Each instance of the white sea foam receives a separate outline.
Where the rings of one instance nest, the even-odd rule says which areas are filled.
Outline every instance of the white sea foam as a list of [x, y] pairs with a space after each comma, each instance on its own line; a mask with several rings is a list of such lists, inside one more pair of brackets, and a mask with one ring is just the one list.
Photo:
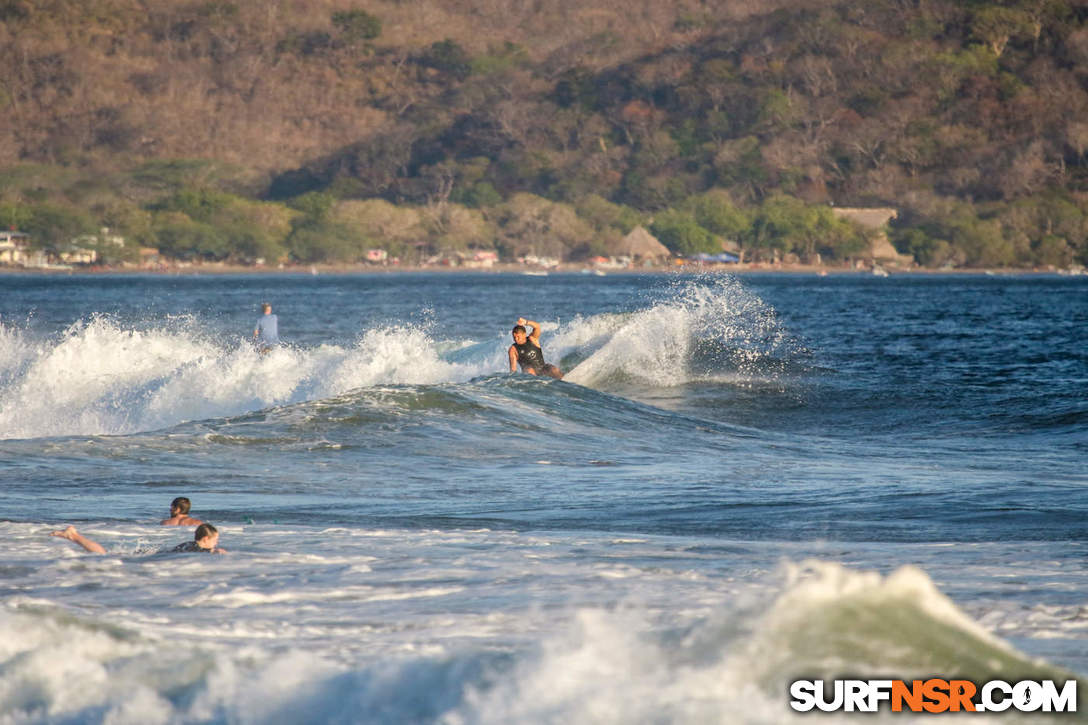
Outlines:
[[496, 368], [494, 359], [454, 364], [441, 359], [423, 330], [385, 327], [366, 331], [352, 347], [324, 345], [311, 349], [278, 348], [263, 357], [246, 343], [230, 347], [206, 339], [189, 324], [173, 324], [168, 329], [132, 330], [105, 319], [98, 318], [70, 327], [59, 339], [32, 341], [25, 332], [0, 327], [0, 438], [28, 438], [69, 435], [118, 435], [173, 426], [184, 421], [231, 416], [275, 406], [334, 396], [356, 388], [384, 384], [425, 384], [465, 380]]
[[[793, 674], [905, 676], [949, 671], [981, 680], [1003, 672], [1038, 676], [1055, 672], [1028, 660], [963, 613], [919, 568], [905, 567], [885, 576], [819, 560], [784, 565], [774, 574], [708, 576], [722, 564], [717, 555], [676, 552], [670, 539], [523, 535], [512, 532], [370, 531], [338, 527], [311, 532], [247, 531], [259, 543], [309, 547], [318, 539], [331, 556], [291, 561], [243, 554], [183, 560], [197, 568], [172, 583], [149, 578], [164, 562], [114, 564], [110, 588], [88, 588], [102, 577], [102, 558], [80, 556], [89, 565], [68, 571], [67, 601], [10, 597], [0, 608], [0, 722], [438, 722], [461, 725], [503, 723], [720, 722], [724, 712], [740, 723], [793, 722], [784, 685]], [[362, 551], [377, 557], [379, 570], [356, 572], [344, 563]], [[123, 612], [86, 601], [110, 598], [113, 587], [130, 590]], [[28, 562], [39, 561], [44, 549], [64, 545], [36, 534]], [[6, 571], [5, 578], [57, 578], [52, 564], [36, 574]], [[39, 528], [9, 523], [3, 532], [20, 541]]]
[[463, 704], [444, 719], [448, 723], [551, 722], [720, 722], [723, 713], [730, 713], [730, 721], [760, 723], [808, 720], [788, 709], [788, 682], [799, 677], [855, 677], [862, 673], [910, 678], [948, 671], [981, 680], [1010, 675], [1041, 678], [1062, 676], [1060, 672], [1029, 660], [979, 626], [942, 594], [923, 571], [909, 566], [888, 575], [852, 570], [835, 563], [811, 561], [801, 565], [785, 564], [786, 587], [770, 603], [742, 592], [712, 616], [677, 630], [659, 627], [641, 609], [581, 610], [568, 628], [543, 641], [537, 654], [523, 658], [509, 675], [491, 687], [470, 687]]
[[731, 278], [717, 276], [697, 282], [684, 282], [648, 308], [624, 315], [601, 315], [573, 321], [552, 342], [561, 356], [576, 351], [584, 358], [565, 376], [568, 381], [592, 387], [610, 379], [621, 378], [657, 386], [674, 386], [714, 376], [724, 362], [740, 367], [784, 346], [785, 339], [772, 310], [756, 296]]

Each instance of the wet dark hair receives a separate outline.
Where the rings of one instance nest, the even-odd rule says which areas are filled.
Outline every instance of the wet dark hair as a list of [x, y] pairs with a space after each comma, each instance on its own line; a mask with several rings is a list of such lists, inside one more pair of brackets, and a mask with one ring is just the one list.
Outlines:
[[527, 333], [527, 331], [525, 327], [521, 325], [515, 325], [512, 329], [512, 333], [516, 333], [519, 332], [523, 333]]
[[171, 504], [170, 510], [177, 509], [179, 514], [183, 515], [187, 515], [191, 508], [191, 501], [186, 497], [176, 497]]
[[208, 523], [201, 523], [196, 529], [194, 533], [194, 541], [197, 542], [207, 537], [218, 533], [217, 529], [212, 525]]

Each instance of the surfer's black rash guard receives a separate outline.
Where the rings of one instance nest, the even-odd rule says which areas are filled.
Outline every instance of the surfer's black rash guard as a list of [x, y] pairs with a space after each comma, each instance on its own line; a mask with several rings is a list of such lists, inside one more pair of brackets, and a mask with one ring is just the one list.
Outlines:
[[198, 553], [211, 553], [213, 550], [200, 547], [195, 541], [189, 541], [178, 545], [172, 550], [173, 552]]
[[523, 344], [514, 343], [517, 353], [518, 362], [523, 372], [530, 368], [538, 373], [544, 372], [545, 366], [541, 347], [534, 344], [528, 340]]

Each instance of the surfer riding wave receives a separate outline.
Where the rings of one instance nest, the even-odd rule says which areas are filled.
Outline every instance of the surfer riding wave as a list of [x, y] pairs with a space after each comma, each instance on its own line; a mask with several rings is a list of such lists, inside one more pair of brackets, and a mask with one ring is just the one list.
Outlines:
[[[512, 330], [512, 334], [514, 342], [509, 348], [510, 372], [516, 372], [519, 365], [523, 372], [533, 375], [547, 375], [556, 379], [562, 379], [562, 372], [556, 365], [545, 363], [540, 342], [540, 323], [520, 317]], [[527, 332], [526, 325], [532, 329], [531, 333]]]

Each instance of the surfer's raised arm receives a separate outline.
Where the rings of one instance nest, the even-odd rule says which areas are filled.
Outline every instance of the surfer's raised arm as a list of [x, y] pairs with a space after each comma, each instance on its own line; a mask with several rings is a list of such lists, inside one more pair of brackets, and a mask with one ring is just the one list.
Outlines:
[[528, 335], [528, 339], [538, 346], [540, 345], [539, 341], [541, 328], [539, 323], [525, 318], [519, 318], [517, 324], [524, 327], [529, 327], [532, 331]]

